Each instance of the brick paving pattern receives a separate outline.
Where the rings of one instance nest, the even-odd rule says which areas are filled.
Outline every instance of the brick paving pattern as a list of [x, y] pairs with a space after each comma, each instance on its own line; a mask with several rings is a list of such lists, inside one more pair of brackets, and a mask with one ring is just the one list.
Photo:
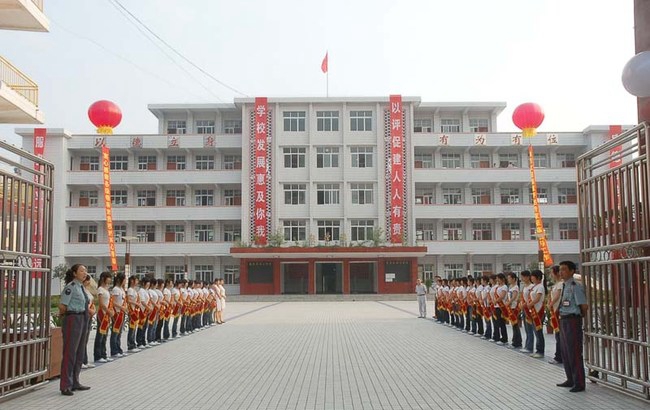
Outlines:
[[[81, 382], [92, 387], [90, 391], [78, 392], [72, 397], [60, 396], [57, 379], [39, 389], [0, 404], [3, 410], [56, 409], [174, 409], [544, 409], [631, 409], [650, 408], [650, 404], [588, 382], [586, 393], [571, 393], [554, 385], [564, 380], [563, 368], [538, 360], [435, 323], [430, 319], [418, 319], [416, 300], [409, 302], [229, 302], [225, 325], [212, 327], [197, 333], [82, 372]], [[547, 355], [552, 354], [553, 344], [548, 344]]]

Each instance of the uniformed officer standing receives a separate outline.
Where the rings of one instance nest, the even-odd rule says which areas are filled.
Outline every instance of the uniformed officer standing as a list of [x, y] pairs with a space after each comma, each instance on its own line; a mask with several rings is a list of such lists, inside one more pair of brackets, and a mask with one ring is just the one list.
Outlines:
[[66, 285], [62, 291], [59, 308], [59, 313], [64, 317], [62, 330], [63, 336], [63, 354], [61, 370], [60, 389], [62, 395], [72, 396], [74, 390], [87, 390], [91, 387], [80, 385], [79, 376], [85, 351], [87, 329], [89, 322], [89, 299], [83, 288], [83, 281], [87, 275], [87, 270], [85, 266], [80, 264], [75, 264], [66, 272], [65, 279]]
[[576, 270], [576, 264], [570, 261], [562, 261], [560, 265], [560, 275], [564, 281], [559, 309], [560, 321], [560, 332], [562, 356], [566, 377], [566, 381], [556, 385], [560, 387], [572, 387], [569, 392], [580, 392], [585, 390], [585, 376], [583, 358], [583, 343], [582, 318], [587, 314], [587, 303], [583, 285], [576, 282], [573, 277]]
[[417, 296], [419, 311], [420, 316], [417, 317], [421, 318], [426, 318], [426, 295], [427, 291], [426, 286], [422, 283], [421, 279], [417, 279], [417, 284], [415, 288], [415, 292]]

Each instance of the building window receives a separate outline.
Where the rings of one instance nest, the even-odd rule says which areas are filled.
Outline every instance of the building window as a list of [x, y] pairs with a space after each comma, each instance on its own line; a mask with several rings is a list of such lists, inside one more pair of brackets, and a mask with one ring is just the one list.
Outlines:
[[290, 221], [283, 221], [284, 240], [292, 242], [299, 241], [306, 241], [306, 221], [288, 220]]
[[462, 167], [462, 157], [460, 153], [443, 152], [441, 155], [441, 166], [444, 168], [449, 168], [453, 169]]
[[422, 277], [420, 278], [424, 281], [429, 280], [434, 281], [434, 279], [436, 272], [435, 265], [433, 264], [421, 264], [423, 265], [418, 265], [418, 269], [422, 272]]
[[242, 163], [242, 157], [239, 155], [225, 155], [224, 158], [223, 165], [223, 169], [235, 170], [236, 169], [241, 169]]
[[83, 190], [85, 191], [80, 191], [79, 196], [79, 207], [98, 207], [98, 191], [89, 191]]
[[122, 242], [122, 238], [126, 236], [126, 225], [118, 224], [114, 224], [113, 228], [114, 236], [114, 241], [117, 243]]
[[224, 275], [223, 273], [224, 284], [233, 285], [239, 284], [239, 280], [240, 274], [239, 265], [224, 265], [223, 269]]
[[242, 132], [242, 121], [240, 120], [224, 120], [224, 133], [227, 134], [241, 134]]
[[537, 168], [545, 168], [548, 166], [548, 162], [547, 155], [544, 153], [534, 153], [534, 166]]
[[186, 157], [183, 155], [170, 155], [168, 156], [167, 157], [167, 165], [166, 169], [169, 170], [185, 170], [186, 168]]
[[185, 190], [167, 190], [166, 195], [166, 206], [185, 206], [186, 202], [186, 194]]
[[373, 239], [374, 225], [374, 220], [351, 220], [351, 241], [367, 241]]
[[433, 155], [430, 153], [414, 152], [414, 168], [425, 168], [429, 169], [434, 167]]
[[443, 222], [443, 240], [448, 241], [458, 241], [463, 240], [463, 224], [460, 222]]
[[522, 265], [521, 263], [503, 263], [503, 272], [509, 273], [510, 272], [517, 273], [517, 274], [521, 272], [523, 270]]
[[372, 111], [350, 111], [350, 131], [372, 131]]
[[340, 221], [326, 220], [317, 220], [318, 232], [318, 240], [327, 242], [332, 241], [339, 241], [340, 237]]
[[471, 193], [472, 191], [472, 198], [473, 204], [491, 204], [491, 190], [488, 188], [472, 188]]
[[306, 148], [283, 148], [284, 160], [284, 168], [304, 168], [306, 163]]
[[214, 206], [214, 191], [211, 189], [196, 189], [195, 192], [195, 206]]
[[571, 153], [558, 153], [557, 155], [557, 159], [559, 163], [559, 166], [565, 168], [573, 168], [576, 166], [575, 163], [575, 154]]
[[194, 227], [194, 240], [198, 242], [212, 242], [214, 239], [214, 226], [210, 224], [196, 224]]
[[339, 131], [339, 111], [317, 111], [317, 131]]
[[354, 168], [369, 168], [373, 166], [373, 157], [374, 147], [351, 147], [351, 159], [352, 161], [351, 166]]
[[136, 265], [135, 268], [135, 274], [137, 275], [144, 276], [148, 275], [153, 276], [155, 273], [155, 266], [151, 265]]
[[186, 122], [185, 120], [171, 120], [169, 121], [168, 122], [167, 129], [167, 133], [170, 134], [186, 134], [187, 129]]
[[573, 204], [577, 203], [576, 188], [568, 187], [562, 187], [558, 189], [558, 203], [563, 204]]
[[138, 170], [156, 170], [157, 168], [157, 160], [156, 156], [138, 156]]
[[97, 243], [97, 225], [83, 225], [79, 226], [78, 237], [78, 242], [83, 243]]
[[414, 133], [429, 133], [433, 132], [433, 121], [430, 119], [415, 119], [414, 122]]
[[500, 190], [501, 204], [520, 204], [520, 190], [517, 188], [501, 188]]
[[214, 134], [215, 132], [215, 121], [213, 120], [197, 120], [196, 123], [196, 133], [199, 134]]
[[443, 202], [445, 205], [454, 204], [463, 204], [462, 193], [462, 188], [443, 188]]
[[183, 242], [185, 239], [185, 225], [177, 224], [170, 225], [166, 225], [165, 230], [165, 242]]
[[[548, 190], [547, 188], [543, 188], [538, 186], [537, 189], [537, 199], [539, 204], [545, 204], [550, 203], [548, 194]], [[529, 200], [531, 204], [533, 203], [532, 188], [529, 188]]]
[[317, 204], [321, 205], [340, 204], [340, 189], [339, 184], [317, 184]]
[[416, 188], [415, 193], [415, 204], [419, 204], [430, 205], [435, 203], [434, 199], [434, 195], [433, 188]]
[[500, 153], [499, 156], [499, 168], [516, 168], [520, 167], [520, 158], [519, 154], [515, 153]]
[[473, 153], [470, 158], [471, 164], [471, 168], [490, 168], [490, 154], [488, 153]]
[[472, 223], [472, 239], [476, 241], [483, 240], [492, 240], [492, 223]]
[[155, 225], [136, 225], [136, 235], [141, 241], [146, 242], [155, 242]]
[[241, 237], [241, 228], [239, 224], [224, 224], [224, 241], [227, 242], [233, 242], [238, 241]]
[[97, 156], [81, 156], [80, 161], [80, 170], [85, 171], [85, 170], [92, 171], [99, 171], [99, 157]]
[[175, 281], [187, 278], [186, 277], [186, 269], [184, 265], [166, 265], [164, 268], [165, 274], [165, 278], [173, 279]]
[[444, 133], [458, 133], [461, 131], [461, 127], [460, 120], [458, 119], [441, 119], [441, 132]]
[[195, 265], [194, 270], [195, 280], [203, 281], [211, 283], [214, 279], [214, 269], [213, 265]]
[[128, 156], [118, 155], [110, 155], [110, 170], [115, 171], [120, 170], [124, 171], [128, 170]]
[[113, 206], [127, 206], [128, 197], [127, 192], [127, 190], [122, 190], [116, 189], [118, 190], [111, 190], [111, 202]]
[[444, 268], [443, 273], [444, 277], [449, 279], [453, 278], [457, 278], [465, 276], [464, 271], [464, 264], [460, 263], [455, 263], [451, 264], [444, 264]]
[[317, 147], [317, 168], [338, 168], [339, 164], [339, 147]]
[[284, 127], [284, 132], [301, 132], [305, 131], [306, 117], [306, 111], [283, 111]]
[[358, 184], [355, 183], [351, 184], [352, 204], [373, 204], [373, 184]]
[[417, 222], [416, 225], [416, 240], [425, 241], [431, 241], [436, 240], [436, 227], [434, 222]]
[[237, 189], [228, 189], [224, 190], [224, 205], [227, 206], [237, 206], [241, 205], [241, 190]]
[[[544, 222], [543, 225], [545, 236], [547, 240], [551, 240], [552, 238], [549, 222]], [[536, 226], [535, 222], [531, 222], [530, 225], [530, 232], [531, 240], [537, 240], [536, 227]]]
[[485, 275], [489, 275], [493, 273], [492, 263], [474, 263], [473, 266], [473, 273], [474, 277], [481, 277]]
[[578, 227], [577, 223], [573, 222], [559, 222], [560, 240], [574, 240], [578, 239]]
[[195, 158], [195, 169], [198, 170], [213, 170], [215, 169], [214, 164], [214, 156], [212, 155], [197, 155]]
[[481, 133], [489, 132], [489, 120], [485, 118], [470, 118], [469, 120], [469, 124], [470, 132]]
[[156, 190], [138, 190], [137, 193], [137, 206], [140, 207], [156, 206]]
[[502, 240], [521, 240], [521, 224], [514, 222], [506, 222], [501, 224], [501, 228]]
[[287, 205], [297, 205], [306, 203], [306, 184], [284, 184], [284, 203]]

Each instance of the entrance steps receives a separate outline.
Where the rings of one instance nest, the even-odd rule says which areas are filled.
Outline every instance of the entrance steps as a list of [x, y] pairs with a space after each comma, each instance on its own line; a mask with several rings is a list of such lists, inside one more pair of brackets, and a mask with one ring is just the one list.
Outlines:
[[344, 301], [416, 301], [416, 294], [290, 294], [288, 295], [227, 295], [228, 302], [319, 302]]

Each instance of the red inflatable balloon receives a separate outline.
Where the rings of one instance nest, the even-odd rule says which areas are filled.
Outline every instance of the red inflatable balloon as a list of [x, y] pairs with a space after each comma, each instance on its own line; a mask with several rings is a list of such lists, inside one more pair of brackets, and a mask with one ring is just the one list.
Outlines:
[[542, 108], [538, 104], [532, 103], [525, 103], [520, 105], [514, 110], [512, 118], [515, 125], [523, 131], [523, 137], [532, 137], [536, 135], [536, 129], [540, 126], [544, 119], [544, 113]]
[[88, 110], [88, 115], [91, 122], [98, 128], [108, 128], [112, 129], [120, 124], [122, 117], [121, 109], [113, 102], [106, 100], [100, 100], [91, 105]]

